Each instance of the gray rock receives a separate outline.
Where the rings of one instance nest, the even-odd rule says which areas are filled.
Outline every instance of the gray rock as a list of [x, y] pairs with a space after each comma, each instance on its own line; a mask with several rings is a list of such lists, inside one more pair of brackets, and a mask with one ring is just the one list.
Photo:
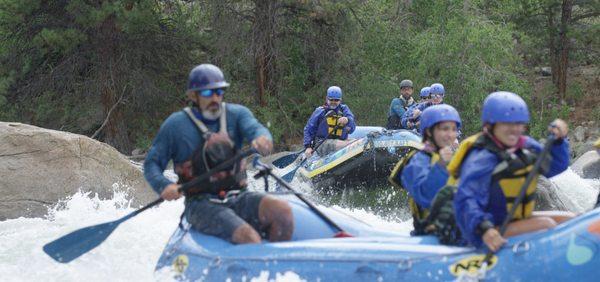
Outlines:
[[595, 142], [590, 140], [584, 143], [574, 143], [572, 147], [572, 151], [574, 154], [574, 158], [578, 158], [590, 151], [591, 151], [595, 150], [594, 143]]
[[551, 67], [541, 67], [540, 70], [541, 75], [544, 76], [551, 76], [552, 74], [552, 72]]
[[577, 126], [574, 131], [573, 134], [575, 141], [580, 142], [584, 141], [585, 139], [586, 128], [585, 128], [582, 126]]
[[544, 177], [539, 177], [536, 193], [536, 203], [535, 210], [542, 211], [548, 211], [552, 210], [561, 211], [569, 211], [569, 208], [565, 202], [561, 198], [558, 187], [553, 183]]
[[595, 150], [591, 150], [579, 157], [571, 166], [572, 170], [578, 174], [583, 178], [592, 179], [600, 179], [600, 154]]
[[113, 196], [113, 184], [118, 182], [120, 187], [129, 187], [129, 195], [134, 198], [133, 205], [140, 205], [156, 199], [157, 195], [147, 185], [139, 168], [135, 166], [115, 149], [108, 145], [81, 135], [41, 128], [25, 124], [0, 122], [0, 187], [3, 193], [0, 199], [0, 220], [19, 217], [37, 217], [45, 215], [48, 207], [80, 190], [84, 192], [91, 191], [91, 196], [97, 193], [100, 198], [108, 199]]
[[135, 156], [143, 154], [143, 150], [139, 148], [135, 148], [131, 153], [132, 156]]

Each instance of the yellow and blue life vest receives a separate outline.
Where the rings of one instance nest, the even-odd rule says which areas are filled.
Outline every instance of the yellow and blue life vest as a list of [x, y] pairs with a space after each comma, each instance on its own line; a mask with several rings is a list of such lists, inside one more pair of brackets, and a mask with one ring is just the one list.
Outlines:
[[[413, 222], [415, 229], [416, 233], [419, 234], [425, 229], [426, 224], [426, 220], [429, 215], [429, 209], [420, 207], [415, 201], [412, 196], [409, 195], [409, 205], [411, 212], [413, 216]], [[402, 173], [403, 168], [408, 164], [410, 160], [419, 150], [413, 150], [408, 153], [396, 164], [391, 173], [388, 179], [391, 184], [395, 187], [403, 189], [407, 191], [398, 180], [399, 180]], [[440, 160], [439, 154], [435, 153], [431, 153], [426, 151], [422, 151], [431, 157], [430, 162], [430, 167]]]
[[[492, 210], [497, 209], [505, 209], [507, 214], [510, 211], [515, 200], [518, 196], [527, 176], [532, 169], [537, 157], [537, 155], [524, 148], [517, 149], [515, 152], [511, 153], [498, 147], [490, 137], [482, 133], [478, 133], [462, 141], [457, 151], [448, 165], [447, 168], [450, 175], [448, 182], [449, 185], [457, 185], [460, 181], [459, 177], [462, 164], [466, 157], [473, 148], [483, 148], [495, 154], [500, 161], [493, 170], [492, 179], [492, 186], [490, 190], [490, 201], [487, 206]], [[530, 217], [535, 205], [535, 194], [537, 183], [536, 177], [527, 188], [525, 197], [518, 207], [512, 219], [521, 219]]]

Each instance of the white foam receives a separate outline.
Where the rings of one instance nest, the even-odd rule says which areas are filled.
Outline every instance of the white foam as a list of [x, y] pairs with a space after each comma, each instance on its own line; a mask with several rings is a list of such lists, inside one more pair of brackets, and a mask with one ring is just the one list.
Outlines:
[[51, 210], [47, 218], [19, 218], [0, 222], [0, 271], [3, 281], [102, 281], [115, 280], [146, 281], [153, 280], [153, 272], [154, 266], [171, 233], [175, 230], [183, 206], [182, 201], [162, 203], [159, 207], [147, 211], [120, 225], [105, 242], [95, 249], [68, 264], [61, 264], [54, 261], [41, 250], [43, 245], [79, 228], [115, 220], [133, 211], [124, 193], [116, 192], [111, 200], [100, 200], [97, 196], [90, 198], [87, 193], [77, 193]]
[[[122, 192], [115, 192], [112, 199], [102, 200], [96, 196], [83, 193], [77, 193], [51, 209], [48, 216], [44, 218], [19, 218], [0, 222], [0, 271], [3, 281], [114, 281], [148, 281], [158, 279], [154, 274], [154, 267], [168, 239], [176, 227], [183, 208], [182, 200], [163, 203], [156, 208], [151, 209], [120, 225], [107, 240], [94, 250], [67, 264], [61, 264], [54, 261], [41, 250], [43, 245], [79, 228], [115, 220], [133, 211], [126, 194]], [[588, 210], [595, 202], [600, 180], [586, 180], [569, 170], [564, 173], [551, 179], [564, 194], [560, 197], [571, 202], [582, 210]], [[379, 228], [408, 234], [412, 227], [412, 221], [391, 220], [383, 218], [368, 210], [345, 208], [337, 206], [334, 208]], [[266, 276], [262, 274], [251, 281], [300, 281], [303, 279], [293, 272], [279, 273], [271, 275], [266, 271]], [[260, 190], [262, 180], [251, 182], [254, 188]]]
[[593, 208], [596, 203], [599, 189], [600, 189], [600, 179], [583, 179], [570, 168], [569, 167], [566, 171], [550, 179], [551, 182], [557, 185], [558, 189], [559, 197], [572, 212], [582, 213]]

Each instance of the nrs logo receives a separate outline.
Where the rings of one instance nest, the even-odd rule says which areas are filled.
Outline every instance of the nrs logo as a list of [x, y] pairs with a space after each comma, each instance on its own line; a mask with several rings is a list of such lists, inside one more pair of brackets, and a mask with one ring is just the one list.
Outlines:
[[[462, 274], [477, 274], [477, 272], [482, 266], [485, 255], [474, 255], [476, 256], [471, 256], [463, 259], [449, 266], [449, 270], [454, 276], [458, 276]], [[487, 266], [487, 270], [492, 269], [496, 264], [498, 259], [497, 256], [492, 256]]]
[[189, 265], [189, 260], [187, 256], [185, 255], [180, 255], [176, 257], [176, 258], [173, 262], [173, 268], [176, 273], [180, 274], [184, 272], [186, 272], [185, 271]]

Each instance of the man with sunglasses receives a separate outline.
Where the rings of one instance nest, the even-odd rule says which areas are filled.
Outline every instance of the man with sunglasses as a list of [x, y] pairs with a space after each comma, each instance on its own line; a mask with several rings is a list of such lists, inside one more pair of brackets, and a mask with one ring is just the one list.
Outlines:
[[400, 96], [392, 100], [388, 113], [388, 122], [386, 126], [387, 129], [400, 129], [404, 128], [401, 123], [402, 117], [407, 110], [414, 105], [415, 105], [415, 101], [412, 97], [413, 91], [413, 84], [411, 80], [402, 80], [400, 84]]
[[[241, 105], [223, 102], [225, 90], [229, 86], [219, 68], [210, 64], [202, 64], [191, 70], [188, 80], [187, 96], [192, 105], [172, 114], [163, 123], [149, 151], [144, 164], [144, 175], [151, 186], [164, 200], [174, 200], [182, 197], [181, 185], [208, 171], [221, 163], [234, 157], [245, 141], [263, 155], [269, 154], [273, 146], [271, 134], [252, 114], [249, 109]], [[263, 193], [246, 191], [245, 163], [241, 161], [212, 175], [198, 185], [184, 192], [185, 198], [185, 219], [198, 231], [224, 239], [236, 244], [251, 243], [260, 243], [263, 238], [273, 241], [282, 241], [289, 240], [293, 232], [293, 218], [289, 204], [285, 201]], [[174, 169], [179, 177], [178, 183], [172, 182], [162, 174], [171, 160], [174, 165]]]
[[325, 105], [317, 107], [309, 119], [304, 129], [304, 137], [305, 157], [310, 157], [315, 149], [320, 157], [339, 149], [348, 144], [348, 134], [353, 133], [356, 127], [353, 114], [347, 105], [341, 103], [342, 99], [342, 91], [340, 87], [336, 86], [328, 87]]
[[409, 130], [416, 129], [419, 127], [421, 113], [429, 106], [443, 103], [443, 99], [445, 94], [445, 90], [443, 85], [439, 83], [433, 83], [429, 88], [429, 98], [417, 104], [410, 108], [403, 114], [401, 123], [404, 128]]

